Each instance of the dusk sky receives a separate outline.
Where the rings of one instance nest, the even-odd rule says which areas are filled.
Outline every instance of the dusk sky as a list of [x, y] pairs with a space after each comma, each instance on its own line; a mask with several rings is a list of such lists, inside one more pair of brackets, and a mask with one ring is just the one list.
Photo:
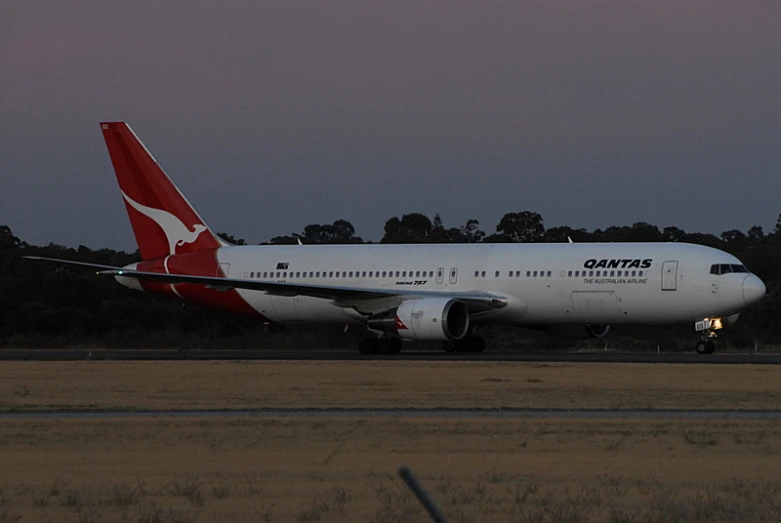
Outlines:
[[641, 221], [709, 233], [758, 225], [772, 231], [781, 208], [781, 4], [778, 0], [728, 1], [715, 0], [383, 1], [114, 1], [34, 2], [15, 0], [0, 3], [0, 221], [28, 243], [135, 250], [135, 244], [98, 124], [102, 120], [126, 120], [210, 226], [255, 243], [302, 230], [307, 224], [349, 220], [365, 240], [380, 240], [386, 219], [411, 212], [440, 213], [446, 226], [459, 226], [472, 217], [490, 234], [504, 213], [527, 210], [541, 213], [547, 227], [562, 225], [592, 229]]

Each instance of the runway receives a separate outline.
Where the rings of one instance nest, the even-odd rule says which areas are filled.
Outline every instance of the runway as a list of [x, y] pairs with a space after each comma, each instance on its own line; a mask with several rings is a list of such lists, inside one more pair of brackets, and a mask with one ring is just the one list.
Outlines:
[[70, 361], [93, 360], [132, 361], [211, 360], [342, 361], [474, 361], [600, 363], [663, 363], [696, 364], [781, 364], [781, 354], [726, 353], [703, 356], [693, 353], [632, 353], [610, 352], [572, 353], [537, 353], [491, 352], [476, 354], [459, 354], [439, 352], [403, 352], [397, 355], [381, 356], [365, 356], [352, 351], [300, 350], [236, 350], [232, 349], [216, 350], [134, 349], [65, 349], [0, 349], [0, 361]]
[[156, 410], [127, 411], [105, 410], [76, 411], [0, 412], [0, 420], [36, 420], [69, 419], [95, 420], [161, 418], [248, 418], [265, 419], [288, 418], [301, 419], [322, 417], [348, 419], [373, 418], [484, 419], [666, 419], [701, 420], [705, 419], [740, 420], [781, 420], [781, 410], [691, 410], [669, 409], [520, 409], [516, 408], [498, 409], [457, 409], [435, 408], [405, 409], [383, 408], [372, 409], [360, 408], [294, 408], [288, 409], [271, 408], [251, 410]]

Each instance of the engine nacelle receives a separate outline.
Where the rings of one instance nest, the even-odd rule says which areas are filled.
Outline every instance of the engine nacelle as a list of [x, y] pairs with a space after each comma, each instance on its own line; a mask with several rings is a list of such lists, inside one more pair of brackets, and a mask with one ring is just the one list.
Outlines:
[[607, 335], [610, 329], [610, 325], [586, 325], [585, 328], [588, 335], [593, 338], [601, 338]]
[[602, 338], [608, 334], [610, 327], [609, 325], [558, 325], [543, 329], [545, 333], [552, 337], [564, 339], [573, 339]]
[[368, 328], [387, 332], [392, 332], [404, 339], [427, 341], [455, 341], [465, 338], [469, 331], [470, 317], [468, 309], [464, 303], [458, 300], [449, 298], [424, 298], [404, 301], [397, 309], [378, 315], [369, 318], [367, 324]]

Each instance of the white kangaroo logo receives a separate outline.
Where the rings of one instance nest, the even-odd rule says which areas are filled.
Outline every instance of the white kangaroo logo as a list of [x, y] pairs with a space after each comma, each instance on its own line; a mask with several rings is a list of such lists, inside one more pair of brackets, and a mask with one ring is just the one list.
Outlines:
[[122, 196], [132, 207], [158, 224], [165, 234], [169, 244], [169, 255], [175, 255], [176, 247], [178, 247], [195, 242], [202, 232], [206, 231], [206, 227], [202, 224], [197, 223], [192, 226], [193, 230], [191, 230], [177, 217], [169, 212], [145, 206], [136, 202], [128, 196], [122, 190]]

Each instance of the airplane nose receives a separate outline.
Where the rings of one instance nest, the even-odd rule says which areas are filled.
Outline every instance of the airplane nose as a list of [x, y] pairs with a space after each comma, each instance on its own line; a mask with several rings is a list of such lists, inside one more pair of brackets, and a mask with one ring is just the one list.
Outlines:
[[743, 293], [744, 299], [747, 304], [751, 304], [760, 300], [766, 294], [766, 287], [760, 278], [752, 274], [746, 277], [743, 283]]

